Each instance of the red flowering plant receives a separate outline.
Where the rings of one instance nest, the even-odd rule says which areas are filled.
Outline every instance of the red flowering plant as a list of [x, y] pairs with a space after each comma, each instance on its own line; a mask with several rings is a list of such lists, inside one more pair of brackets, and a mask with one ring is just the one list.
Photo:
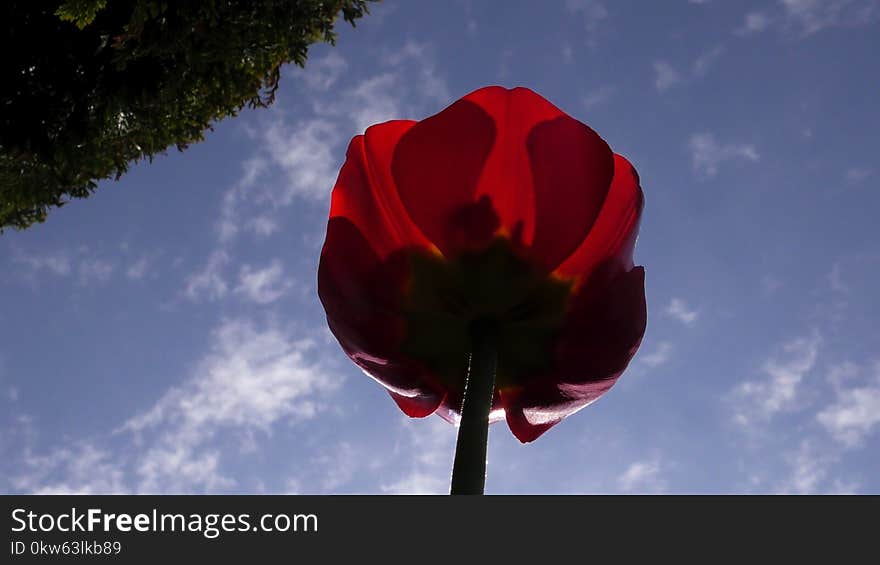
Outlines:
[[330, 328], [348, 356], [386, 389], [404, 413], [415, 418], [436, 413], [459, 426], [451, 492], [480, 494], [484, 488], [487, 423], [503, 419], [520, 442], [533, 441], [555, 424], [602, 396], [615, 384], [639, 346], [646, 327], [644, 268], [634, 266], [633, 253], [644, 200], [637, 173], [625, 158], [614, 153], [597, 133], [529, 89], [491, 86], [477, 90], [423, 121], [398, 120], [377, 124], [352, 139], [332, 194], [329, 222], [318, 273], [318, 288]]

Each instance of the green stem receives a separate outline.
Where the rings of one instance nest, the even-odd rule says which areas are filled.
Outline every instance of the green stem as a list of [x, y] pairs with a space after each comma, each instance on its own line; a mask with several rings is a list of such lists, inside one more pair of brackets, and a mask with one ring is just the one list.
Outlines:
[[497, 328], [492, 323], [477, 321], [472, 324], [471, 331], [472, 349], [463, 400], [452, 473], [451, 494], [483, 494], [486, 476], [486, 462], [489, 416], [491, 410], [497, 361]]

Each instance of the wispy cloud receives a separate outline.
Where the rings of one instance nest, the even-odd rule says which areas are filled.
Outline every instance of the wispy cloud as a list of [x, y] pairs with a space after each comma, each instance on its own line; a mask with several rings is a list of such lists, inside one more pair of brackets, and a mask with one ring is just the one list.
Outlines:
[[731, 397], [734, 403], [734, 421], [745, 429], [768, 420], [781, 412], [792, 410], [797, 406], [801, 385], [805, 378], [815, 367], [822, 339], [815, 330], [812, 334], [794, 339], [784, 344], [780, 355], [775, 355], [764, 361], [761, 368], [762, 378], [743, 381], [733, 389]]
[[657, 91], [662, 93], [668, 90], [673, 86], [681, 82], [682, 78], [680, 73], [667, 61], [661, 60], [654, 62], [653, 66], [655, 78], [654, 79], [654, 84]]
[[224, 277], [224, 272], [230, 260], [229, 255], [221, 249], [213, 252], [203, 267], [186, 278], [184, 292], [189, 299], [194, 301], [209, 300], [216, 300], [225, 296], [228, 290], [228, 286]]
[[618, 487], [625, 492], [656, 493], [666, 490], [666, 483], [661, 474], [662, 470], [662, 466], [659, 458], [655, 457], [650, 459], [632, 462], [618, 479]]
[[77, 282], [83, 286], [106, 283], [110, 280], [116, 270], [116, 262], [98, 251], [83, 246], [75, 250], [65, 250], [49, 253], [38, 253], [28, 252], [15, 248], [13, 252], [13, 261], [22, 267], [18, 274], [24, 279], [33, 282], [40, 280], [46, 274], [57, 277], [66, 277], [74, 274]]
[[828, 283], [831, 290], [838, 293], [846, 293], [850, 292], [850, 287], [844, 282], [843, 275], [843, 267], [841, 261], [836, 261], [833, 265], [827, 276]]
[[[241, 176], [224, 194], [217, 230], [221, 243], [227, 243], [244, 230], [264, 238], [281, 230], [279, 211], [297, 202], [324, 202], [332, 189], [344, 156], [345, 145], [352, 136], [363, 132], [371, 125], [394, 119], [421, 118], [441, 105], [452, 101], [443, 73], [437, 70], [431, 45], [410, 40], [396, 49], [390, 49], [378, 59], [377, 71], [354, 81], [348, 80], [344, 72], [348, 65], [336, 51], [319, 60], [304, 76], [308, 87], [302, 92], [302, 108], [312, 109], [298, 112], [295, 120], [275, 119], [259, 130], [250, 132], [259, 150], [245, 161]], [[331, 87], [334, 96], [325, 95]]]
[[586, 31], [590, 34], [595, 34], [599, 28], [609, 16], [609, 12], [603, 3], [597, 0], [566, 0], [565, 4], [567, 11], [571, 14], [582, 16]]
[[134, 280], [142, 280], [148, 273], [150, 265], [150, 259], [146, 256], [141, 256], [141, 257], [129, 265], [125, 272], [127, 278]]
[[[244, 160], [241, 166], [242, 172], [237, 182], [224, 193], [221, 205], [221, 213], [217, 226], [218, 237], [221, 243], [225, 243], [232, 239], [240, 232], [242, 227], [252, 226], [254, 221], [265, 216], [258, 215], [250, 221], [242, 222], [240, 209], [246, 202], [254, 200], [263, 205], [267, 203], [268, 197], [256, 195], [260, 192], [256, 183], [266, 174], [269, 167], [267, 159], [261, 155], [251, 157]], [[254, 230], [260, 235], [270, 235], [272, 231], [260, 230]]]
[[71, 271], [71, 260], [67, 255], [59, 253], [40, 255], [16, 251], [13, 256], [14, 262], [27, 268], [30, 274], [34, 274], [44, 272], [58, 276], [63, 276], [68, 275]]
[[79, 263], [78, 270], [78, 276], [80, 284], [84, 285], [107, 282], [115, 270], [115, 266], [111, 261], [97, 258], [91, 257], [83, 260]]
[[11, 486], [21, 492], [32, 494], [119, 494], [131, 492], [126, 483], [123, 469], [111, 452], [89, 441], [81, 440], [69, 446], [60, 447], [46, 454], [37, 454], [27, 449], [19, 463], [18, 474], [9, 478]]
[[823, 453], [811, 440], [803, 439], [796, 450], [785, 454], [784, 458], [789, 468], [790, 472], [776, 489], [782, 493], [807, 494], [815, 494], [820, 492], [823, 484], [828, 477], [831, 466], [836, 462], [837, 458], [829, 453]]
[[340, 381], [336, 375], [307, 357], [314, 344], [309, 339], [298, 339], [289, 332], [277, 327], [260, 328], [246, 318], [224, 321], [214, 332], [211, 349], [198, 365], [192, 377], [167, 392], [147, 411], [128, 420], [120, 429], [149, 445], [138, 457], [139, 491], [186, 491], [192, 489], [212, 490], [230, 485], [235, 481], [223, 473], [219, 466], [220, 450], [212, 441], [220, 434], [245, 439], [254, 432], [269, 434], [277, 422], [310, 419], [323, 409], [322, 397], [336, 389]]
[[273, 164], [281, 169], [286, 175], [286, 182], [272, 190], [264, 190], [258, 195], [260, 199], [267, 200], [276, 207], [288, 206], [296, 196], [308, 199], [318, 199], [326, 197], [333, 185], [341, 159], [334, 149], [341, 141], [338, 127], [330, 120], [323, 118], [312, 118], [302, 122], [292, 129], [282, 122], [272, 122], [265, 132], [265, 148]]
[[684, 300], [680, 298], [673, 298], [665, 309], [665, 313], [675, 319], [686, 325], [693, 325], [699, 317], [699, 310], [690, 308]]
[[243, 448], [258, 449], [256, 437], [270, 435], [276, 425], [282, 422], [291, 425], [310, 419], [328, 408], [326, 400], [340, 385], [339, 374], [313, 358], [313, 343], [277, 326], [260, 327], [248, 319], [231, 319], [220, 324], [213, 333], [211, 348], [197, 365], [191, 376], [178, 385], [172, 387], [147, 410], [128, 419], [111, 434], [53, 447], [41, 454], [27, 446], [18, 464], [17, 474], [10, 478], [11, 486], [19, 491], [44, 493], [203, 492], [223, 491], [239, 484], [236, 472], [225, 467], [226, 462], [237, 464]]
[[241, 267], [239, 275], [239, 283], [235, 291], [243, 295], [248, 299], [258, 304], [268, 304], [282, 297], [293, 284], [284, 278], [284, 270], [280, 260], [275, 259], [265, 268], [257, 269], [246, 264]]
[[638, 362], [650, 368], [655, 368], [666, 364], [671, 358], [674, 347], [670, 341], [662, 341], [657, 344], [655, 348], [649, 352], [639, 353], [637, 358]]
[[769, 28], [773, 21], [767, 14], [761, 11], [751, 11], [744, 16], [744, 20], [741, 26], [735, 29], [734, 33], [738, 35], [745, 36], [759, 33]]
[[847, 170], [845, 174], [845, 179], [848, 183], [855, 184], [859, 184], [865, 181], [873, 175], [873, 171], [871, 169], [854, 167]]
[[853, 379], [861, 374], [861, 368], [855, 363], [845, 359], [845, 361], [831, 365], [828, 370], [827, 381], [831, 384], [835, 391], [841, 392]]
[[608, 102], [610, 100], [616, 89], [610, 85], [604, 85], [589, 92], [583, 97], [582, 102], [585, 110], [589, 111]]
[[852, 448], [860, 446], [876, 429], [880, 428], [880, 361], [874, 365], [870, 378], [865, 382], [846, 387], [843, 382], [857, 373], [853, 365], [842, 366], [832, 377], [837, 385], [837, 393], [836, 400], [817, 414], [817, 421], [837, 440], [847, 447]]
[[876, 0], [780, 0], [785, 18], [785, 26], [795, 30], [803, 37], [811, 35], [825, 29], [835, 27], [853, 27], [867, 25], [880, 18], [880, 3]]
[[724, 45], [717, 45], [712, 48], [700, 54], [695, 60], [692, 66], [692, 72], [694, 76], [701, 77], [706, 75], [717, 60], [724, 52]]
[[404, 438], [397, 448], [401, 453], [400, 459], [409, 462], [406, 468], [380, 487], [386, 494], [444, 494], [448, 492], [451, 473], [452, 456], [455, 438], [455, 429], [437, 417], [425, 420], [402, 420]]
[[310, 89], [322, 92], [326, 91], [336, 84], [340, 77], [348, 68], [348, 64], [342, 56], [336, 51], [332, 50], [328, 54], [321, 58], [308, 62], [301, 75], [302, 78]]
[[656, 60], [653, 64], [655, 90], [662, 94], [676, 86], [684, 85], [705, 77], [725, 51], [725, 45], [717, 44], [699, 53], [690, 65], [690, 70], [681, 71], [676, 65], [667, 60]]
[[691, 156], [693, 170], [699, 176], [706, 178], [715, 176], [722, 164], [731, 161], [746, 161], [757, 162], [760, 158], [757, 149], [752, 144], [719, 143], [711, 132], [695, 133], [690, 137], [687, 146]]

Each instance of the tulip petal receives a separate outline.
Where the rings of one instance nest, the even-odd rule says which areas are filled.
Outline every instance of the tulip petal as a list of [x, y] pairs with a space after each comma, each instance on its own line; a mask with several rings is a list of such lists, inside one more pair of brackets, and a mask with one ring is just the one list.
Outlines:
[[637, 349], [646, 330], [647, 314], [644, 286], [644, 268], [636, 267], [613, 278], [614, 263], [605, 263], [574, 298], [557, 344], [556, 357], [560, 380], [566, 383], [580, 383], [605, 378], [624, 370]]
[[532, 261], [550, 272], [581, 244], [600, 212], [611, 182], [614, 168], [613, 153], [597, 133], [581, 122], [572, 118], [538, 94], [526, 88], [505, 89], [500, 87], [487, 87], [470, 94], [464, 98], [476, 103], [491, 116], [497, 129], [496, 142], [486, 163], [477, 193], [481, 196], [488, 196], [498, 213], [502, 228], [510, 237], [519, 236], [530, 250]]
[[535, 191], [535, 234], [531, 249], [535, 261], [544, 265], [547, 271], [553, 270], [579, 246], [592, 228], [606, 198], [613, 175], [613, 153], [599, 136], [585, 125], [567, 116], [563, 116], [535, 126], [528, 136], [527, 143]]
[[[386, 358], [396, 345], [400, 331], [387, 295], [382, 295], [377, 279], [380, 275], [381, 261], [358, 228], [346, 218], [330, 218], [318, 272], [318, 291], [334, 333], [340, 333], [351, 350], [377, 359]], [[388, 286], [394, 286], [394, 281], [388, 281]]]
[[390, 171], [393, 153], [398, 141], [416, 122], [397, 120], [369, 127], [365, 134], [353, 137], [346, 154], [346, 160], [341, 169], [332, 193], [330, 217], [347, 217], [367, 239], [372, 249], [382, 258], [403, 247], [412, 246], [430, 247], [430, 244], [410, 218], [400, 199]]
[[633, 166], [622, 156], [614, 154], [614, 176], [603, 206], [584, 242], [556, 269], [556, 273], [564, 277], [580, 277], [590, 273], [605, 261], [613, 260], [626, 269], [633, 267], [633, 252], [637, 236], [640, 218], [644, 203], [644, 196], [639, 184], [639, 177]]
[[495, 128], [490, 117], [476, 105], [466, 100], [460, 100], [441, 112], [416, 124], [401, 137], [394, 152], [391, 170], [402, 202], [413, 221], [433, 244], [446, 256], [460, 251], [460, 244], [471, 242], [474, 234], [492, 235], [498, 224], [490, 206], [478, 204], [474, 197], [483, 166], [495, 139]]
[[610, 389], [624, 370], [637, 349], [644, 334], [647, 316], [644, 291], [644, 269], [640, 267], [621, 273], [608, 282], [610, 272], [618, 271], [616, 263], [606, 263], [574, 300], [556, 350], [556, 367], [553, 373], [536, 376], [519, 386], [512, 386], [500, 392], [509, 426], [514, 435], [523, 442], [533, 441], [555, 424], [594, 401]]
[[389, 390], [421, 404], [420, 412], [431, 404], [435, 410], [444, 397], [442, 390], [420, 364], [402, 354], [399, 349], [405, 333], [405, 322], [399, 313], [398, 305], [406, 279], [406, 272], [401, 261], [392, 256], [389, 260], [382, 261], [355, 225], [345, 217], [330, 218], [318, 272], [318, 292], [326, 313], [329, 327], [347, 355], [366, 372]]
[[389, 394], [399, 407], [408, 417], [415, 418], [424, 418], [436, 412], [443, 399], [441, 396], [435, 395], [427, 396], [423, 394], [412, 396], [405, 396], [396, 392], [389, 390]]
[[559, 422], [590, 404], [608, 391], [616, 381], [617, 375], [613, 378], [583, 384], [576, 388], [562, 386], [546, 381], [537, 382], [527, 387], [502, 390], [501, 395], [508, 426], [513, 434], [520, 442], [526, 443], [533, 441]]

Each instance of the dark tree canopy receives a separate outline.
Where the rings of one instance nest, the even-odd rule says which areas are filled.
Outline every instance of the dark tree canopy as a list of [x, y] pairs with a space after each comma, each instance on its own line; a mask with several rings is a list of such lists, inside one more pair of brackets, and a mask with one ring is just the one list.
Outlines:
[[236, 113], [245, 106], [263, 107], [273, 102], [282, 64], [292, 62], [303, 67], [310, 43], [335, 41], [333, 27], [339, 14], [352, 25], [367, 12], [367, 0], [5, 0], [0, 8], [2, 32], [0, 66], [0, 231], [7, 227], [23, 228], [45, 219], [49, 208], [62, 205], [67, 199], [88, 197], [102, 178], [120, 178], [132, 161], [149, 158], [173, 145], [181, 150], [200, 139], [213, 122]]

